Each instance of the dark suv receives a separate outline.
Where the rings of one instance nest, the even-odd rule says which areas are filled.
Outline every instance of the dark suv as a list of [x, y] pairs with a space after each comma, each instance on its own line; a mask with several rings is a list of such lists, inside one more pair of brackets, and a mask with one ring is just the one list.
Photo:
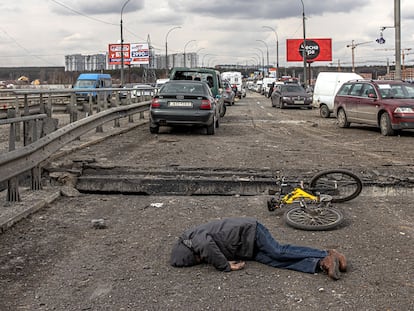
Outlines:
[[169, 80], [196, 80], [206, 82], [209, 86], [214, 97], [216, 98], [220, 113], [220, 117], [224, 116], [226, 112], [226, 106], [223, 99], [223, 82], [220, 75], [220, 72], [216, 70], [208, 68], [194, 68], [180, 67], [176, 67], [171, 70]]
[[382, 135], [388, 136], [395, 135], [398, 130], [409, 129], [414, 129], [414, 85], [400, 80], [355, 80], [344, 83], [337, 93], [334, 100], [334, 112], [336, 116], [339, 127], [346, 128], [352, 123], [372, 125], [380, 128]]

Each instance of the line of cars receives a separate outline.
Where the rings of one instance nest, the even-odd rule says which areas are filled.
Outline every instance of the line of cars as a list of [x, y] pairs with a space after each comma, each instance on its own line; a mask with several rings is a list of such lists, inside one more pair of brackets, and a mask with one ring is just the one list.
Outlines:
[[254, 84], [250, 84], [250, 89], [255, 91], [271, 99], [271, 107], [276, 107], [281, 109], [294, 107], [299, 108], [303, 108], [312, 109], [312, 94], [307, 92], [296, 80], [288, 79], [279, 79], [268, 77], [258, 81]]
[[[355, 73], [345, 72], [320, 72], [318, 76], [312, 93], [307, 93], [305, 89], [297, 83], [293, 83], [289, 81], [273, 81], [267, 97], [270, 97], [272, 107], [284, 108], [291, 107], [304, 107], [310, 109], [314, 107], [318, 108], [321, 117], [328, 118], [332, 115], [336, 117], [337, 125], [342, 128], [348, 128], [352, 123], [371, 126], [379, 128], [382, 135], [389, 136], [398, 134], [401, 130], [414, 129], [414, 84], [399, 80], [368, 80]], [[260, 83], [260, 93], [266, 96], [266, 86], [270, 83], [264, 79]], [[254, 86], [250, 86], [254, 91]]]

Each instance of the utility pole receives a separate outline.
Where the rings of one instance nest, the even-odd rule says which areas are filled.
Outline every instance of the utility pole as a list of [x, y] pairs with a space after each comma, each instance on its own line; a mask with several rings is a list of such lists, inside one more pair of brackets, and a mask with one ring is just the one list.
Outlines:
[[305, 9], [303, 0], [300, 0], [302, 4], [302, 14], [303, 32], [303, 49], [302, 53], [303, 61], [303, 73], [304, 85], [305, 89], [307, 85], [307, 76], [306, 72], [307, 62], [306, 40], [306, 36], [305, 19], [306, 21], [305, 13]]
[[401, 73], [401, 15], [400, 4], [400, 0], [394, 0], [394, 7], [395, 39], [395, 79], [397, 80], [402, 78]]

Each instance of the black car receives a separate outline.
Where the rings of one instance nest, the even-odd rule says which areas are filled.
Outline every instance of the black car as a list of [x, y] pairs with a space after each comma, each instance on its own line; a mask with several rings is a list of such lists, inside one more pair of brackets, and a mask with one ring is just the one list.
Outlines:
[[171, 80], [162, 86], [158, 93], [152, 100], [150, 107], [150, 133], [159, 133], [159, 126], [191, 125], [202, 126], [206, 128], [208, 135], [213, 135], [219, 124], [220, 113], [216, 98], [214, 98], [209, 85], [205, 82], [190, 80]]
[[275, 84], [273, 92], [271, 96], [272, 107], [277, 107], [282, 109], [288, 107], [305, 107], [311, 110], [312, 106], [312, 95], [307, 93], [305, 89], [298, 84], [294, 84], [291, 83], [287, 84]]

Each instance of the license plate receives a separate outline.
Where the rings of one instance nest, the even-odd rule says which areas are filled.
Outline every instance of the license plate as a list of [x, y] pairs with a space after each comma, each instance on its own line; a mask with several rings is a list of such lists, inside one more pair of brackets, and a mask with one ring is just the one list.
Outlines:
[[294, 104], [304, 104], [304, 101], [302, 100], [294, 100]]
[[171, 107], [192, 107], [193, 105], [193, 103], [191, 102], [182, 102], [170, 101], [169, 103], [168, 101], [168, 106]]

